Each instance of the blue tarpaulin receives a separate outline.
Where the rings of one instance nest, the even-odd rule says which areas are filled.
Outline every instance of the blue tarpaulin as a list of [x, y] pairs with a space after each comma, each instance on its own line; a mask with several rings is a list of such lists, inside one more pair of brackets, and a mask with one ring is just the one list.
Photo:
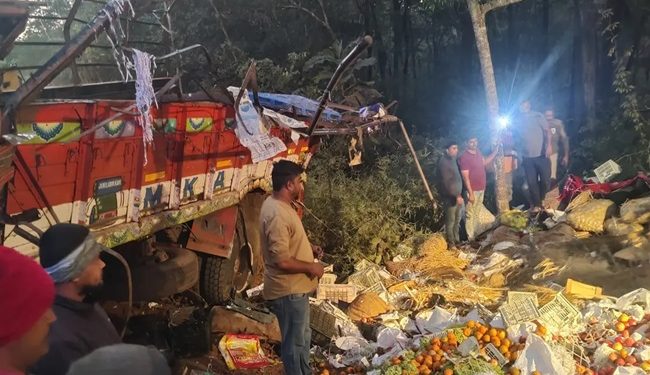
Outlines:
[[[318, 102], [308, 98], [297, 95], [266, 93], [260, 92], [258, 94], [261, 106], [269, 108], [278, 111], [282, 111], [293, 112], [300, 116], [309, 117], [313, 117], [318, 107]], [[327, 108], [323, 111], [322, 118], [328, 121], [339, 121], [341, 117], [340, 113], [331, 109]], [[249, 90], [249, 96], [252, 102], [253, 98], [253, 93]]]

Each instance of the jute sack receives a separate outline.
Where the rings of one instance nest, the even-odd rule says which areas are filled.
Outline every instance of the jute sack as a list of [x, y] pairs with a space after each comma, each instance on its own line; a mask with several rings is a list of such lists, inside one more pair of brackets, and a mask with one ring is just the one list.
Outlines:
[[626, 236], [632, 234], [637, 234], [643, 232], [643, 225], [636, 223], [629, 223], [625, 222], [619, 218], [610, 218], [605, 221], [604, 226], [605, 232], [610, 235], [617, 236]]
[[389, 305], [385, 301], [381, 299], [377, 293], [371, 292], [367, 292], [358, 296], [349, 306], [347, 312], [348, 316], [354, 321], [375, 317], [391, 310]]
[[604, 199], [594, 199], [572, 210], [567, 216], [567, 222], [575, 229], [579, 231], [586, 231], [596, 233], [602, 233], [604, 230], [604, 223], [607, 218], [612, 215], [616, 207], [614, 202]]
[[642, 225], [650, 222], [650, 197], [643, 198], [635, 199], [628, 201], [621, 206], [620, 215], [621, 213], [621, 219], [629, 223], [637, 223]]

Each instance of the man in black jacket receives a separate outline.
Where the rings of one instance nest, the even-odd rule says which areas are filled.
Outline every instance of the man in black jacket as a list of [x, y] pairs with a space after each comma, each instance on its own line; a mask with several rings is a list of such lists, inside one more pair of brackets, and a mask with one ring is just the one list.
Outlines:
[[50, 227], [42, 236], [39, 245], [40, 264], [55, 282], [56, 295], [53, 307], [57, 320], [51, 327], [49, 341], [50, 351], [29, 371], [35, 375], [65, 375], [71, 363], [101, 347], [120, 343], [120, 337], [105, 312], [93, 299], [103, 282], [102, 273], [105, 265], [99, 255], [105, 248], [97, 242], [87, 228], [76, 224], [61, 223]]
[[439, 187], [439, 194], [445, 208], [445, 227], [447, 240], [450, 246], [460, 242], [459, 233], [464, 203], [462, 196], [462, 181], [457, 162], [458, 146], [456, 142], [450, 142], [446, 144], [445, 153], [441, 158], [438, 165]]

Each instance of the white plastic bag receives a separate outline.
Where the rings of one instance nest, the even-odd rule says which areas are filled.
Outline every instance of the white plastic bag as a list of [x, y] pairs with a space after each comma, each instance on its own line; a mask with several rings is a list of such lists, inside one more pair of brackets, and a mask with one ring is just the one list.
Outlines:
[[524, 349], [514, 364], [515, 368], [522, 370], [522, 372], [527, 374], [534, 371], [538, 371], [544, 374], [569, 375], [560, 362], [555, 356], [550, 346], [541, 338], [534, 334], [530, 334], [528, 338]]

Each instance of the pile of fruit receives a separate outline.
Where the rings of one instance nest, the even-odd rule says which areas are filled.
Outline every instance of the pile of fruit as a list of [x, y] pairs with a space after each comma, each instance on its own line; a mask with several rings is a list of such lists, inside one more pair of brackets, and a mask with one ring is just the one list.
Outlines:
[[[606, 325], [606, 327], [616, 332], [615, 336], [605, 337], [598, 341], [600, 345], [605, 344], [610, 348], [608, 356], [608, 363], [598, 369], [592, 368], [578, 367], [578, 374], [583, 375], [609, 375], [613, 374], [618, 366], [635, 366], [639, 367], [646, 372], [650, 374], [650, 360], [643, 360], [640, 355], [640, 350], [645, 345], [649, 345], [648, 331], [647, 324], [650, 323], [650, 314], [648, 314], [639, 322], [623, 312], [614, 323]], [[596, 319], [592, 319], [587, 326], [592, 326], [600, 324]], [[636, 331], [645, 329], [646, 331], [640, 333]], [[585, 338], [585, 333], [581, 333], [581, 338]]]
[[[389, 375], [427, 375], [431, 374], [454, 375], [462, 375], [476, 373], [480, 368], [495, 374], [504, 374], [497, 360], [490, 357], [485, 349], [490, 343], [501, 353], [508, 363], [514, 363], [524, 346], [525, 339], [518, 343], [513, 343], [508, 338], [505, 330], [495, 328], [473, 321], [468, 321], [464, 326], [448, 329], [443, 335], [430, 339], [423, 339], [417, 352], [407, 351], [398, 357], [394, 357], [382, 367], [382, 374]], [[464, 359], [459, 350], [459, 345], [472, 336], [476, 338], [479, 345], [479, 359]], [[519, 374], [515, 369], [513, 374]]]
[[507, 226], [519, 230], [523, 230], [527, 228], [528, 222], [528, 214], [520, 210], [511, 210], [505, 212], [501, 214], [500, 219], [500, 223]]

